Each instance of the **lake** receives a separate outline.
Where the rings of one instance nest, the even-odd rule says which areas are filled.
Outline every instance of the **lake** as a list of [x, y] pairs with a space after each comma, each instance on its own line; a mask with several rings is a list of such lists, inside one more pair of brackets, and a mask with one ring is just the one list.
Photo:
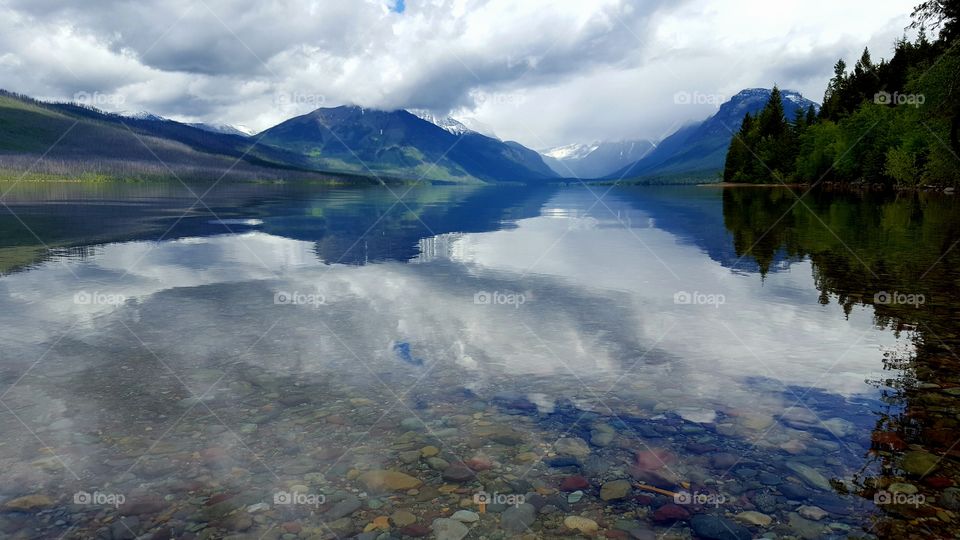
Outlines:
[[177, 184], [8, 184], [0, 219], [0, 430], [0, 531], [9, 538], [397, 538], [435, 534], [440, 538], [562, 537], [599, 530], [611, 538], [953, 537], [960, 508], [958, 319], [960, 315], [960, 205], [955, 197], [929, 194], [854, 194], [779, 188], [659, 187], [391, 187], [347, 189], [288, 185], [183, 185]]

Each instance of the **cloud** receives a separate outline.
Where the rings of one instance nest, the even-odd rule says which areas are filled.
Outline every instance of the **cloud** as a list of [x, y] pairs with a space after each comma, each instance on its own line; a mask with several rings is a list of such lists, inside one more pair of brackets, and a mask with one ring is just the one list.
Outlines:
[[262, 129], [313, 108], [351, 103], [376, 108], [424, 108], [439, 113], [458, 112], [492, 125], [498, 134], [538, 147], [579, 140], [639, 137], [656, 138], [673, 125], [708, 115], [711, 110], [675, 107], [670, 98], [680, 88], [731, 94], [746, 86], [768, 86], [775, 81], [819, 97], [834, 59], [871, 42], [891, 42], [905, 25], [909, 6], [896, 1], [839, 3], [820, 0], [787, 3], [775, 13], [754, 0], [734, 0], [719, 7], [705, 0], [598, 0], [591, 2], [480, 0], [425, 0], [407, 3], [394, 0], [147, 0], [139, 1], [6, 0], [0, 3], [0, 77], [11, 90], [49, 98], [68, 99], [78, 91], [122, 93], [126, 110], [146, 110], [185, 120], [204, 120], [243, 124]]

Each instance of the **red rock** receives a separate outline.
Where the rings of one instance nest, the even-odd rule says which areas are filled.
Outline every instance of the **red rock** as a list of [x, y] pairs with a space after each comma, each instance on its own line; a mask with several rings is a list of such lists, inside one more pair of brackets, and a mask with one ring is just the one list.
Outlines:
[[204, 504], [206, 506], [212, 506], [220, 503], [230, 499], [236, 495], [232, 493], [220, 493], [208, 499]]
[[400, 533], [407, 536], [416, 537], [425, 537], [429, 535], [431, 531], [428, 527], [422, 524], [417, 523], [409, 525], [400, 529]]
[[298, 534], [302, 531], [302, 526], [296, 522], [286, 522], [281, 525], [281, 528], [286, 532], [292, 534]]
[[488, 458], [484, 456], [475, 456], [467, 461], [466, 464], [471, 470], [478, 472], [487, 470], [491, 469], [493, 465], [492, 461]]
[[942, 489], [953, 486], [954, 482], [950, 479], [945, 477], [937, 476], [932, 476], [924, 479], [924, 483], [928, 486], [935, 489]]
[[561, 482], [560, 489], [561, 491], [570, 492], [588, 489], [590, 485], [589, 481], [583, 477], [578, 475], [576, 476], [571, 476], [566, 478]]
[[668, 466], [676, 462], [676, 456], [666, 449], [646, 449], [636, 452], [636, 467], [642, 470], [649, 471], [656, 471]]
[[652, 504], [655, 498], [649, 495], [645, 495], [641, 494], [642, 495], [635, 495], [634, 499], [638, 505], [644, 506], [648, 506]]
[[678, 505], [672, 503], [668, 503], [657, 509], [653, 514], [653, 521], [659, 523], [670, 523], [689, 519], [690, 513], [684, 508]]
[[614, 539], [625, 539], [630, 537], [626, 532], [618, 530], [610, 530], [602, 532], [603, 536]]
[[872, 432], [871, 439], [874, 446], [884, 449], [888, 449], [898, 451], [906, 449], [907, 445], [897, 433], [891, 432]]

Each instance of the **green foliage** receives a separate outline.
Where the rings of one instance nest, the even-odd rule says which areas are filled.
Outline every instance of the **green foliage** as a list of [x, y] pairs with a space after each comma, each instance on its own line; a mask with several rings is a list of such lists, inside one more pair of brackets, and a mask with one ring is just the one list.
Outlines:
[[785, 114], [780, 90], [775, 86], [764, 109], [754, 118], [747, 114], [738, 133], [731, 142], [724, 170], [724, 180], [728, 182], [749, 182], [762, 183], [783, 182], [793, 169], [797, 148], [797, 142], [806, 124], [806, 115], [799, 115], [793, 124], [788, 123]]
[[[897, 40], [892, 58], [875, 63], [866, 48], [851, 70], [842, 58], [834, 65], [834, 75], [826, 89], [821, 113], [798, 116], [788, 125], [772, 100], [751, 127], [734, 139], [730, 146], [723, 180], [730, 182], [764, 183], [792, 181], [813, 183], [824, 181], [877, 184], [906, 187], [934, 185], [953, 186], [960, 184], [960, 52], [956, 39], [960, 0], [923, 2], [913, 13], [921, 32], [915, 41]], [[938, 40], [931, 42], [922, 27], [928, 22], [941, 29]]]

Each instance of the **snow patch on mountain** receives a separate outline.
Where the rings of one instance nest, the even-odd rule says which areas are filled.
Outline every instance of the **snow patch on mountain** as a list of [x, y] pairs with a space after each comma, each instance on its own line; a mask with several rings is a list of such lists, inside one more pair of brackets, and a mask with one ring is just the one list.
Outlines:
[[455, 135], [461, 135], [474, 132], [460, 121], [448, 116], [444, 117], [438, 116], [426, 110], [413, 109], [406, 111], [417, 117], [433, 124]]
[[596, 142], [589, 144], [574, 143], [549, 149], [542, 152], [543, 155], [559, 160], [581, 159], [584, 158], [599, 148], [600, 144]]

